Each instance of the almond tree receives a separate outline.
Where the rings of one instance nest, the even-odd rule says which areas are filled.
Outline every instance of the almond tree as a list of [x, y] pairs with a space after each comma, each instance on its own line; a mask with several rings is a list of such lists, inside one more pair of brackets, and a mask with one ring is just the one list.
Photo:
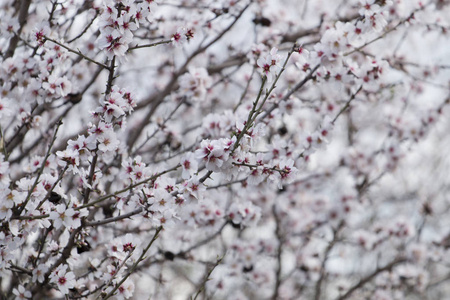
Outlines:
[[0, 288], [2, 299], [441, 299], [450, 292], [448, 171], [450, 66], [448, 55], [450, 2], [444, 0], [406, 1], [395, 0], [289, 1], [261, 0], [93, 0], [1, 1], [0, 6]]

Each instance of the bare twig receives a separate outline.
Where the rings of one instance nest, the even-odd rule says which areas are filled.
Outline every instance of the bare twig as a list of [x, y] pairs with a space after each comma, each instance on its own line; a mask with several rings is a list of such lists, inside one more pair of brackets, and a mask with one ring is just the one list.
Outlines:
[[386, 271], [389, 271], [397, 265], [405, 262], [407, 260], [404, 258], [398, 258], [383, 267], [379, 268], [378, 268], [370, 274], [363, 278], [356, 284], [353, 286], [342, 295], [337, 298], [336, 300], [342, 300], [346, 299], [354, 292], [368, 283], [373, 279], [379, 274]]
[[8, 48], [5, 53], [4, 58], [5, 59], [13, 56], [16, 48], [20, 39], [20, 35], [28, 17], [28, 10], [31, 3], [31, 0], [24, 0], [19, 2], [20, 4], [18, 22], [19, 20], [19, 28], [17, 33], [12, 37], [8, 46]]
[[162, 41], [156, 42], [154, 43], [141, 45], [137, 45], [128, 49], [128, 52], [130, 52], [137, 49], [146, 48], [150, 48], [158, 45], [171, 43], [173, 41], [171, 40], [164, 40]]
[[225, 256], [223, 256], [219, 258], [218, 257], [216, 262], [214, 265], [209, 271], [202, 282], [199, 289], [198, 290], [193, 299], [191, 296], [191, 299], [196, 300], [200, 294], [205, 288], [206, 282], [209, 280], [210, 276], [214, 270], [222, 261], [224, 257]]
[[95, 15], [91, 20], [85, 27], [81, 32], [81, 33], [76, 36], [67, 42], [68, 43], [70, 44], [71, 43], [83, 36], [87, 31], [93, 23], [98, 16], [99, 14], [99, 10], [95, 10]]
[[79, 51], [74, 50], [67, 46], [57, 41], [46, 36], [45, 35], [44, 39], [54, 43], [73, 53], [78, 55], [87, 60], [105, 69], [109, 69], [110, 68], [106, 65], [96, 61], [90, 58]]
[[282, 237], [281, 228], [281, 220], [276, 210], [276, 206], [274, 204], [272, 207], [272, 211], [275, 219], [276, 225], [276, 229], [275, 233], [277, 237], [278, 241], [277, 253], [276, 256], [277, 262], [275, 278], [275, 285], [274, 292], [272, 296], [272, 299], [274, 300], [278, 299], [280, 284], [281, 286], [282, 279], [281, 281], [282, 262], [281, 258], [282, 254], [282, 249], [284, 241], [284, 238]]
[[[295, 86], [288, 92], [286, 94], [279, 102], [288, 100], [291, 95], [301, 88], [310, 80], [314, 78], [314, 74], [317, 69], [318, 69], [320, 65], [318, 64], [312, 69], [310, 71], [306, 77]], [[266, 109], [265, 113], [260, 117], [264, 119], [274, 110], [279, 106], [279, 103], [276, 103], [267, 110]]]
[[355, 98], [358, 93], [362, 90], [362, 86], [360, 86], [356, 92], [351, 95], [350, 99], [346, 102], [345, 106], [341, 109], [332, 121], [331, 123], [334, 125], [334, 124], [340, 115], [344, 112], [349, 108], [351, 103]]
[[35, 180], [33, 184], [29, 190], [26, 198], [21, 207], [19, 207], [17, 213], [14, 215], [20, 216], [23, 211], [30, 200], [31, 196], [39, 182], [40, 177], [42, 174], [46, 165], [46, 162], [49, 157], [51, 153], [52, 148], [55, 141], [56, 140], [58, 131], [63, 122], [59, 121], [55, 130], [54, 134], [50, 143], [46, 154], [39, 169]]
[[85, 226], [90, 227], [94, 227], [102, 225], [119, 221], [130, 217], [138, 214], [142, 212], [143, 210], [143, 208], [138, 208], [128, 213], [114, 217], [109, 218], [97, 221], [87, 222], [86, 221]]
[[195, 249], [210, 242], [211, 241], [216, 237], [221, 234], [223, 230], [228, 223], [229, 222], [225, 222], [219, 229], [219, 230], [212, 235], [207, 237], [194, 245], [185, 250], [182, 251], [175, 255], [176, 256], [180, 257], [184, 257], [186, 254]]
[[329, 242], [328, 246], [326, 247], [323, 260], [321, 266], [320, 272], [320, 276], [316, 283], [315, 288], [315, 295], [314, 299], [316, 300], [320, 300], [322, 289], [322, 283], [326, 276], [326, 269], [325, 271], [326, 263], [327, 261], [330, 253], [333, 248], [338, 240], [339, 231], [341, 230], [344, 225], [344, 221], [341, 221], [337, 227], [333, 230], [333, 240]]

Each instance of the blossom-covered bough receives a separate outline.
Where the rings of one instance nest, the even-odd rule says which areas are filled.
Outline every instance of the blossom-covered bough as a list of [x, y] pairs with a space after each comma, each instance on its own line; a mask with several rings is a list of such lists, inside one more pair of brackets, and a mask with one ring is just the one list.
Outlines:
[[0, 286], [1, 299], [406, 299], [441, 299], [449, 294], [450, 271], [448, 257], [450, 227], [448, 170], [450, 81], [449, 40], [450, 2], [443, 0], [352, 0], [348, 1], [202, 0], [165, 0], [21, 1], [5, 0], [0, 3]]

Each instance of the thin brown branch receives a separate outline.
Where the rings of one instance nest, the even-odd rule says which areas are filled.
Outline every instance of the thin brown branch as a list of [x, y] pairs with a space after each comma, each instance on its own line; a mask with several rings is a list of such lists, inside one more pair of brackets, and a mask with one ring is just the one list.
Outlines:
[[59, 129], [63, 122], [59, 121], [55, 130], [54, 134], [50, 143], [46, 154], [43, 160], [39, 169], [35, 180], [33, 184], [29, 190], [26, 198], [22, 205], [17, 211], [18, 212], [13, 215], [18, 216], [20, 216], [23, 211], [26, 207], [31, 198], [31, 196], [36, 187], [39, 182], [40, 177], [43, 173], [44, 169], [46, 165], [46, 162], [50, 155], [52, 151], [51, 152], [54, 143], [57, 137], [57, 134]]
[[143, 210], [143, 208], [139, 208], [127, 213], [122, 215], [118, 215], [118, 216], [96, 221], [88, 222], [85, 223], [85, 226], [90, 227], [94, 227], [102, 225], [119, 221], [125, 219], [129, 218], [142, 212]]
[[158, 45], [171, 43], [173, 41], [171, 40], [164, 40], [162, 41], [156, 42], [154, 43], [141, 45], [137, 45], [128, 49], [128, 52], [130, 52], [137, 49], [146, 48], [150, 48]]
[[13, 56], [16, 48], [20, 39], [20, 35], [24, 26], [26, 23], [28, 16], [29, 12], [28, 12], [30, 4], [31, 4], [31, 0], [23, 0], [18, 3], [20, 3], [18, 20], [20, 26], [17, 33], [12, 37], [8, 46], [8, 48], [5, 53], [4, 58], [5, 59]]
[[214, 239], [216, 237], [221, 234], [223, 230], [228, 223], [229, 222], [226, 222], [219, 228], [220, 229], [210, 236], [209, 236], [192, 246], [187, 249], [182, 251], [175, 255], [175, 256], [180, 257], [185, 257], [187, 253], [199, 247], [208, 243]]
[[379, 268], [378, 268], [370, 274], [363, 278], [356, 284], [353, 286], [342, 295], [337, 298], [336, 300], [343, 300], [348, 298], [352, 293], [361, 288], [372, 280], [379, 274], [386, 271], [390, 271], [397, 265], [405, 262], [407, 260], [404, 258], [397, 258], [388, 264], [383, 267]]
[[282, 249], [284, 241], [284, 238], [282, 237], [281, 228], [281, 220], [276, 210], [276, 205], [272, 205], [272, 210], [276, 224], [275, 236], [276, 234], [278, 241], [277, 253], [276, 255], [277, 263], [275, 275], [275, 285], [274, 292], [272, 296], [272, 300], [274, 300], [278, 299], [279, 293], [279, 289], [281, 285], [282, 279], [281, 280], [282, 262], [282, 258], [281, 260], [282, 253]]
[[332, 121], [331, 123], [334, 125], [334, 124], [340, 115], [344, 112], [349, 108], [351, 103], [355, 98], [358, 93], [362, 90], [362, 86], [360, 86], [356, 92], [352, 94], [349, 100], [348, 100], [344, 106], [338, 113]]
[[94, 201], [85, 204], [76, 208], [78, 210], [84, 208], [93, 206], [108, 199], [128, 191], [136, 187], [149, 182], [150, 181], [154, 180], [159, 177], [165, 174], [173, 171], [179, 168], [181, 166], [179, 165], [161, 172], [154, 175], [146, 179], [136, 183], [132, 184], [125, 188], [108, 195], [102, 197]]
[[[300, 89], [301, 88], [310, 80], [314, 78], [314, 74], [317, 69], [319, 68], [320, 64], [318, 64], [312, 69], [310, 71], [306, 77], [295, 86], [288, 92], [286, 94], [280, 101], [280, 102], [288, 100], [290, 96]], [[275, 104], [265, 111], [261, 118], [264, 118], [268, 116], [274, 110], [279, 106], [279, 103], [275, 103]]]
[[326, 276], [326, 263], [329, 257], [329, 255], [338, 240], [338, 236], [340, 231], [346, 222], [342, 221], [341, 221], [337, 227], [333, 230], [333, 239], [329, 243], [325, 250], [324, 257], [321, 266], [320, 272], [320, 276], [316, 283], [315, 288], [315, 295], [314, 299], [316, 300], [320, 300], [322, 289], [322, 282], [325, 280]]
[[191, 299], [196, 300], [200, 294], [205, 288], [206, 283], [209, 279], [210, 281], [210, 276], [214, 270], [222, 261], [224, 257], [225, 256], [223, 256], [219, 258], [218, 257], [216, 262], [214, 265], [208, 272], [201, 284], [197, 291], [197, 292], [193, 298], [191, 296]]
[[54, 43], [73, 53], [78, 55], [88, 61], [100, 66], [105, 69], [109, 69], [110, 68], [106, 65], [96, 61], [95, 60], [90, 58], [79, 51], [74, 50], [67, 46], [57, 41], [46, 36], [45, 35], [44, 39]]

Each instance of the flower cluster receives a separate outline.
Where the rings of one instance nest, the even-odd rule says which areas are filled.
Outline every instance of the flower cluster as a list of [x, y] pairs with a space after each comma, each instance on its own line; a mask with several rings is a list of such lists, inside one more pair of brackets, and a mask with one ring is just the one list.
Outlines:
[[272, 82], [280, 68], [279, 64], [280, 60], [280, 56], [277, 53], [278, 49], [276, 48], [272, 48], [269, 53], [265, 56], [260, 57], [257, 61], [257, 63], [258, 67], [262, 69], [261, 70], [262, 74], [267, 77], [268, 82]]
[[179, 47], [183, 46], [184, 44], [194, 37], [194, 30], [192, 29], [188, 29], [184, 27], [180, 27], [172, 34], [171, 38], [172, 44], [173, 45], [178, 48]]
[[135, 1], [130, 0], [128, 1], [105, 1], [103, 9], [98, 26], [99, 26], [101, 34], [98, 39], [97, 42], [100, 49], [105, 49], [106, 56], [111, 60], [113, 56], [124, 57], [129, 48], [129, 44], [133, 41], [133, 32], [137, 30], [141, 24], [145, 24], [148, 20], [151, 9], [150, 2], [146, 1], [139, 3], [135, 3]]
[[97, 108], [94, 113], [94, 116], [99, 116], [107, 122], [110, 123], [113, 119], [116, 120], [127, 115], [131, 113], [136, 105], [134, 97], [130, 92], [125, 89], [121, 89], [117, 86], [113, 86], [110, 93], [100, 100], [100, 107]]
[[258, 255], [258, 253], [263, 253], [269, 256], [275, 248], [271, 241], [263, 240], [252, 242], [247, 242], [243, 240], [237, 240], [230, 246], [230, 250], [226, 255], [224, 264], [218, 266], [214, 272], [214, 277], [207, 283], [206, 287], [209, 294], [219, 296], [224, 295], [238, 299], [242, 297], [241, 291], [247, 286], [255, 286], [255, 295], [262, 296], [270, 290], [267, 284], [273, 279], [271, 274], [268, 272], [266, 267], [271, 265], [269, 258], [262, 255]]
[[56, 205], [55, 210], [51, 211], [49, 215], [49, 219], [53, 221], [53, 225], [57, 230], [62, 226], [67, 227], [65, 228], [75, 229], [81, 226], [81, 218], [86, 217], [88, 213], [87, 209], [81, 209], [74, 210], [78, 207], [75, 205], [74, 207], [74, 198], [72, 198], [71, 204], [68, 208], [67, 206], [62, 204]]
[[199, 149], [195, 151], [195, 156], [198, 161], [205, 163], [207, 170], [215, 172], [220, 172], [221, 169], [225, 169], [229, 166], [231, 162], [229, 160], [231, 152], [236, 141], [236, 137], [230, 138], [224, 138], [217, 140], [203, 140], [200, 145]]
[[197, 68], [193, 69], [190, 69], [189, 72], [179, 77], [179, 82], [181, 95], [191, 101], [201, 101], [205, 99], [208, 89], [211, 84], [211, 80], [207, 73], [207, 70], [203, 68]]

